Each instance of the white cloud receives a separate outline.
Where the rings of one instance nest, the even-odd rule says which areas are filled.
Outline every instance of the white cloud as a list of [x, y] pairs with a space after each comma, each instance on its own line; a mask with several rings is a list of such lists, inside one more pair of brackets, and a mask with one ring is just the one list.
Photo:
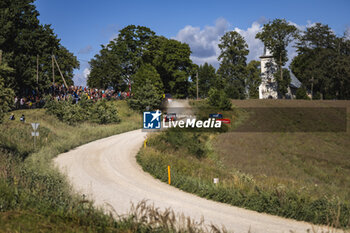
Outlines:
[[350, 40], [350, 27], [349, 25], [346, 29], [345, 34], [346, 39], [349, 40]]
[[90, 69], [89, 68], [85, 68], [83, 71], [83, 75], [85, 79], [87, 79], [90, 73]]
[[247, 57], [247, 61], [254, 60], [259, 60], [259, 57], [262, 55], [264, 46], [262, 42], [258, 39], [255, 39], [256, 34], [262, 30], [262, 26], [261, 24], [257, 22], [253, 22], [251, 26], [247, 29], [246, 30], [237, 28], [237, 26], [234, 30], [242, 35], [246, 41], [248, 45], [249, 53]]
[[[203, 29], [189, 25], [180, 30], [174, 39], [187, 43], [190, 47], [192, 51], [191, 59], [195, 63], [199, 65], [207, 62], [217, 68], [219, 67], [219, 62], [217, 59], [220, 53], [218, 46], [220, 39], [226, 32], [230, 30], [230, 24], [225, 18], [220, 18], [215, 22], [215, 26], [205, 26]], [[263, 17], [253, 23], [248, 29], [243, 29], [236, 27], [232, 30], [241, 34], [245, 39], [248, 45], [249, 53], [247, 57], [247, 61], [255, 60], [259, 60], [259, 58], [263, 53], [263, 43], [259, 39], [255, 39], [256, 34], [261, 31], [264, 23], [267, 23], [267, 19]], [[288, 55], [289, 59], [287, 66], [289, 65], [293, 57], [297, 55], [296, 50], [291, 44], [288, 48]], [[315, 24], [308, 20], [306, 25], [299, 25], [293, 22], [288, 22], [291, 24], [296, 26], [301, 31]], [[349, 33], [350, 35], [350, 28]]]
[[78, 72], [80, 73], [75, 73], [73, 79], [75, 87], [76, 86], [86, 86], [88, 76], [90, 73], [90, 68], [86, 67], [86, 69], [85, 67], [81, 73], [81, 68]]
[[78, 74], [74, 74], [73, 81], [74, 81], [74, 85], [77, 86], [86, 86], [86, 80], [82, 74], [80, 73], [76, 73]]
[[229, 24], [224, 18], [220, 18], [215, 21], [215, 26], [205, 26], [202, 30], [198, 27], [194, 27], [189, 25], [179, 31], [177, 35], [174, 39], [187, 43], [190, 47], [192, 51], [191, 59], [197, 64], [202, 64], [207, 62], [217, 67], [219, 63], [218, 64], [217, 58], [219, 54], [219, 50], [218, 46], [221, 36], [229, 29]]
[[87, 45], [86, 47], [82, 48], [78, 51], [78, 54], [89, 54], [93, 49], [91, 45]]

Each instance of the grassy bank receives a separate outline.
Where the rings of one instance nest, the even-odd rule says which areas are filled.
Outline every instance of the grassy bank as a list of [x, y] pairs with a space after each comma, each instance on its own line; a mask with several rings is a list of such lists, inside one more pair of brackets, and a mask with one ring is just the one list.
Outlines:
[[[277, 132], [242, 132], [244, 128], [251, 124], [252, 120], [257, 120], [256, 114], [242, 109], [246, 107], [332, 107], [336, 106], [347, 107], [350, 102], [342, 101], [317, 101], [313, 102], [301, 101], [234, 101], [235, 109], [229, 112], [223, 112], [224, 117], [230, 118], [232, 122], [225, 133], [184, 133], [180, 131], [164, 132], [152, 136], [149, 140], [149, 146], [141, 150], [138, 156], [138, 162], [142, 165], [143, 169], [162, 181], [167, 182], [167, 172], [166, 168], [169, 164], [172, 169], [172, 185], [184, 190], [206, 198], [258, 211], [319, 224], [333, 225], [339, 227], [348, 227], [350, 218], [350, 190], [349, 186], [350, 168], [349, 130], [345, 132]], [[202, 114], [205, 105], [202, 101], [194, 105], [196, 113]], [[286, 125], [295, 126], [295, 122], [286, 116], [279, 120]], [[263, 123], [271, 120], [271, 115], [267, 114], [260, 119]], [[219, 185], [213, 185], [213, 178], [220, 178]], [[199, 157], [197, 148], [202, 149]]]
[[[16, 121], [6, 120], [0, 127], [0, 232], [173, 232], [177, 230], [198, 232], [204, 229], [189, 220], [185, 219], [183, 224], [176, 222], [174, 214], [170, 211], [163, 213], [154, 208], [141, 203], [132, 210], [130, 216], [117, 220], [110, 215], [106, 215], [100, 210], [93, 207], [92, 203], [77, 194], [72, 193], [71, 188], [64, 177], [53, 167], [51, 159], [61, 153], [91, 141], [116, 134], [140, 128], [141, 124], [141, 115], [128, 108], [126, 101], [108, 102], [108, 104], [116, 105], [120, 122], [116, 124], [102, 125], [91, 123], [85, 123], [70, 125], [58, 120], [55, 116], [47, 114], [44, 109], [14, 111]], [[30, 122], [39, 122], [39, 136], [34, 149]], [[26, 117], [26, 123], [20, 123], [19, 118], [23, 113]]]

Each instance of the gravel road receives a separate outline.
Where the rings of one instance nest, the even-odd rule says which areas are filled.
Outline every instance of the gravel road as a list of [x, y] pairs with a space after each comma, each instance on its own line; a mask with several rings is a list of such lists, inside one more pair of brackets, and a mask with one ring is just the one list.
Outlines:
[[[143, 171], [136, 161], [135, 155], [143, 144], [146, 134], [140, 130], [136, 130], [92, 142], [60, 155], [54, 159], [54, 163], [59, 168], [61, 172], [65, 173], [73, 186], [75, 191], [85, 195], [90, 199], [94, 201], [96, 206], [101, 206], [108, 209], [112, 207], [120, 215], [126, 214], [130, 211], [131, 203], [137, 203], [146, 199], [149, 204], [153, 203], [162, 210], [169, 207], [178, 213], [182, 213], [187, 216], [199, 221], [203, 215], [206, 224], [214, 223], [219, 226], [224, 225], [228, 230], [236, 232], [280, 232], [305, 232], [313, 227], [308, 223], [300, 222], [260, 213], [204, 199], [197, 196], [182, 191], [159, 181]], [[175, 103], [177, 107], [179, 103]]]

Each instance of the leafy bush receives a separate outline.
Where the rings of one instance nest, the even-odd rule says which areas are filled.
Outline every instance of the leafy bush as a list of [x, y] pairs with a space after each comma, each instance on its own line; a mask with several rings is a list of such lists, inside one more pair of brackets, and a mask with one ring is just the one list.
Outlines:
[[219, 90], [215, 88], [211, 88], [209, 91], [209, 96], [208, 103], [212, 106], [220, 108], [222, 110], [229, 110], [232, 108], [232, 104], [230, 100], [227, 96], [225, 92], [223, 90]]
[[120, 121], [117, 113], [117, 109], [115, 108], [111, 105], [104, 99], [99, 101], [93, 105], [92, 106], [90, 114], [91, 116], [91, 121], [100, 124], [106, 124]]
[[80, 101], [76, 104], [73, 103], [72, 98], [67, 101], [60, 101], [52, 100], [50, 96], [47, 97], [45, 107], [47, 110], [47, 112], [58, 117], [62, 121], [72, 125], [86, 121], [88, 121], [100, 124], [116, 123], [120, 121], [118, 115], [117, 108], [113, 104], [109, 103], [105, 100], [98, 100], [95, 104], [90, 100], [84, 95], [83, 95]]
[[306, 88], [303, 86], [301, 86], [301, 87], [297, 89], [296, 94], [296, 99], [310, 99], [307, 94]]

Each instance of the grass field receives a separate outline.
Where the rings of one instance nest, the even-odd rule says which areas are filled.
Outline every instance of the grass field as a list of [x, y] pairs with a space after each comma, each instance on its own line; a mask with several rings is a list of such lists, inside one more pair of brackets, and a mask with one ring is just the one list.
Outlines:
[[[348, 120], [348, 127], [347, 132], [291, 132], [287, 133], [279, 132], [268, 133], [236, 132], [231, 132], [219, 135], [213, 142], [214, 148], [220, 159], [225, 165], [227, 169], [237, 169], [245, 173], [251, 174], [257, 182], [271, 186], [281, 185], [307, 191], [311, 196], [318, 197], [326, 196], [331, 197], [338, 197], [342, 201], [350, 201], [350, 125]], [[233, 104], [238, 107], [273, 107], [277, 108], [284, 107], [347, 107], [350, 112], [350, 101], [251, 101], [233, 101]], [[271, 121], [269, 117], [263, 116], [260, 120], [266, 122]]]
[[[350, 146], [349, 113], [350, 101], [315, 101], [253, 100], [233, 101], [235, 108], [229, 112], [223, 112], [224, 116], [230, 118], [232, 122], [226, 133], [195, 133], [165, 132], [152, 136], [149, 141], [150, 147], [141, 150], [138, 156], [138, 160], [145, 170], [163, 181], [167, 181], [166, 166], [172, 166], [172, 185], [207, 198], [254, 210], [311, 222], [337, 226], [348, 227], [350, 219]], [[278, 120], [273, 118], [274, 112], [287, 107], [319, 108], [332, 107], [343, 107], [348, 108], [347, 117], [347, 132], [284, 132], [279, 128], [282, 124], [288, 128], [296, 127], [295, 116], [280, 112]], [[257, 126], [261, 126], [266, 129], [265, 121], [270, 128], [274, 126], [270, 122], [276, 122], [277, 127], [276, 132], [255, 132], [251, 130], [252, 122]], [[244, 108], [258, 108], [272, 108], [267, 113], [258, 115], [254, 110]], [[194, 108], [199, 114], [205, 106], [204, 102], [194, 102]], [[216, 177], [220, 179], [220, 185], [213, 185], [213, 181]], [[306, 118], [315, 117], [315, 113], [311, 112]], [[203, 152], [199, 152], [190, 148], [202, 148]], [[337, 126], [337, 121], [332, 122]]]

